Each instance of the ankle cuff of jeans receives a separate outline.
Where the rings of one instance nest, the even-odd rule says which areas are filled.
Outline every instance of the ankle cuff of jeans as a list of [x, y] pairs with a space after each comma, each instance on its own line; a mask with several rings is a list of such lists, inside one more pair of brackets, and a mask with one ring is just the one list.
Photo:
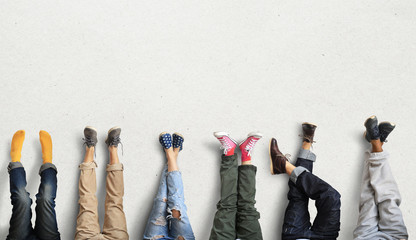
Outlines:
[[11, 170], [17, 168], [23, 168], [23, 166], [21, 162], [10, 162], [7, 168], [9, 173], [10, 173]]
[[309, 172], [307, 169], [301, 166], [299, 166], [295, 168], [292, 172], [290, 176], [290, 180], [294, 183], [296, 184], [298, 178], [302, 173], [306, 171]]
[[39, 170], [39, 174], [40, 176], [42, 172], [47, 169], [51, 168], [55, 170], [57, 172], [58, 172], [56, 166], [52, 163], [45, 163], [43, 164], [42, 164]]
[[300, 158], [314, 162], [316, 161], [316, 156], [312, 151], [304, 149], [301, 149], [299, 152], [297, 157]]

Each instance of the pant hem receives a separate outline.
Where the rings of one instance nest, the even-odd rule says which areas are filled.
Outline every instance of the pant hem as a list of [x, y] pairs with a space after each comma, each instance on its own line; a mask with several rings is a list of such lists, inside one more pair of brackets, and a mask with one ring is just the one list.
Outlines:
[[7, 168], [8, 169], [8, 173], [10, 173], [10, 171], [16, 168], [23, 168], [23, 164], [20, 162], [10, 162]]
[[290, 176], [290, 180], [294, 183], [296, 184], [298, 178], [302, 173], [306, 171], [308, 172], [310, 171], [305, 168], [301, 166], [299, 166], [295, 168], [292, 172]]
[[43, 164], [42, 164], [39, 170], [39, 174], [40, 176], [42, 172], [47, 169], [51, 168], [55, 170], [57, 172], [58, 172], [56, 166], [52, 163], [45, 163]]
[[316, 156], [312, 151], [304, 149], [301, 149], [299, 152], [297, 157], [300, 158], [314, 162], [316, 161]]

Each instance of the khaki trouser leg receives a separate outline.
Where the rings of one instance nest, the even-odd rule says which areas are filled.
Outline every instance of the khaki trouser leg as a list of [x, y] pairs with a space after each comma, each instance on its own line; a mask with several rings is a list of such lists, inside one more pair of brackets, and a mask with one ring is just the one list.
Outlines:
[[77, 218], [77, 222], [75, 238], [76, 240], [95, 239], [100, 236], [100, 229], [98, 217], [98, 212], [97, 208], [98, 204], [96, 194], [96, 174], [95, 169], [97, 166], [95, 162], [91, 162], [89, 163], [82, 163], [79, 167], [81, 171], [80, 175], [79, 184], [79, 213]]
[[105, 214], [103, 230], [103, 234], [106, 239], [110, 239], [125, 240], [129, 239], [127, 231], [126, 218], [123, 209], [124, 184], [123, 177], [123, 165], [120, 163], [111, 165], [107, 165], [107, 178], [106, 189], [105, 210]]

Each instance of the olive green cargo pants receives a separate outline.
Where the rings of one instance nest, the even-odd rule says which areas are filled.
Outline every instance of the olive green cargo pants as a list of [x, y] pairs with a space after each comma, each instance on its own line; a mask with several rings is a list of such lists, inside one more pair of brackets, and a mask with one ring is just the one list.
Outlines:
[[262, 238], [261, 228], [258, 220], [260, 215], [254, 206], [255, 202], [255, 179], [257, 167], [251, 165], [244, 165], [238, 166], [237, 153], [232, 156], [222, 156], [222, 160], [220, 172], [221, 180], [221, 198], [217, 205], [217, 211], [214, 219], [213, 226], [211, 231], [210, 240], [233, 240], [237, 239], [246, 240], [261, 240]]

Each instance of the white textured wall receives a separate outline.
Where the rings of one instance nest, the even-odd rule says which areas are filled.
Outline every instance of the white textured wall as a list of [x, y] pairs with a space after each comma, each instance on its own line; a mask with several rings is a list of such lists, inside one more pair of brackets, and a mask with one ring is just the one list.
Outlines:
[[77, 184], [79, 173], [77, 166], [82, 160], [83, 150], [81, 138], [84, 125], [94, 125], [99, 131], [99, 142], [97, 151], [99, 211], [103, 214], [105, 165], [107, 158], [104, 142], [106, 131], [115, 124], [121, 126], [124, 146], [125, 184], [125, 207], [131, 239], [140, 239], [150, 210], [164, 160], [157, 138], [160, 131], [181, 132], [185, 137], [185, 149], [180, 155], [180, 167], [183, 173], [189, 215], [197, 238], [207, 240], [219, 195], [219, 145], [212, 135], [212, 131], [227, 130], [239, 141], [249, 132], [257, 129], [266, 135], [253, 152], [254, 163], [258, 166], [257, 185], [257, 207], [260, 212], [264, 239], [280, 239], [284, 210], [286, 206], [287, 177], [269, 175], [268, 140], [276, 136], [283, 151], [295, 155], [300, 144], [299, 129], [301, 121], [311, 121], [318, 124], [314, 149], [318, 157], [314, 171], [342, 193], [342, 225], [339, 239], [350, 240], [357, 217], [362, 158], [366, 143], [362, 140], [363, 124], [365, 118], [375, 113], [382, 120], [392, 120], [398, 124], [385, 147], [392, 153], [391, 165], [403, 197], [402, 210], [411, 235], [416, 234], [416, 209], [414, 144], [416, 113], [415, 81], [416, 71], [416, 2], [409, 0], [399, 1], [213, 1], [123, 1], [116, 4], [112, 1], [2, 1], [0, 11], [0, 219], [0, 238], [6, 238], [11, 211], [7, 167], [12, 134], [19, 129], [26, 129], [22, 161], [27, 171], [28, 189], [33, 199], [39, 183], [38, 169], [42, 160], [37, 131], [45, 129], [52, 135], [54, 146], [54, 162], [59, 169], [57, 207], [59, 226], [64, 240], [73, 238], [77, 211]]

